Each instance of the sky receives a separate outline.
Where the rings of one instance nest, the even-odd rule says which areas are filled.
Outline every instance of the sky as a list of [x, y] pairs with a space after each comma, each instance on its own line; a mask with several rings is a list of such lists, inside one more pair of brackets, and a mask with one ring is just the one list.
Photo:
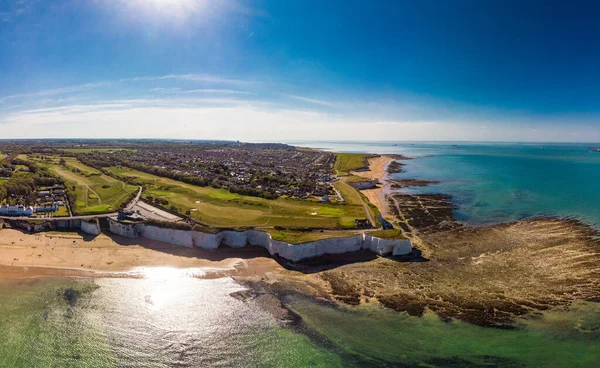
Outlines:
[[161, 0], [0, 0], [0, 138], [162, 138], [258, 141], [327, 140], [405, 141], [410, 140], [600, 142], [600, 6], [592, 2], [440, 0], [404, 1]]

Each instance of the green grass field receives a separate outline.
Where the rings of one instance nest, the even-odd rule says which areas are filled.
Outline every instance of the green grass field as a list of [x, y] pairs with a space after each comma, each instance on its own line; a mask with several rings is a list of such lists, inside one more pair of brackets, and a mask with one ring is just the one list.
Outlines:
[[[377, 207], [373, 204], [369, 202], [368, 198], [362, 193], [347, 183], [346, 176], [343, 179], [335, 182], [334, 185], [340, 192], [344, 198], [349, 204], [356, 205], [362, 205], [363, 201], [366, 204], [370, 213], [371, 217], [375, 223], [375, 226], [380, 226], [379, 222], [376, 218], [381, 214]], [[366, 216], [363, 210], [363, 218], [367, 217]]]
[[70, 191], [74, 185], [77, 198], [76, 203], [71, 203], [71, 209], [74, 215], [98, 214], [112, 212], [116, 211], [122, 203], [128, 199], [132, 193], [136, 191], [137, 187], [122, 182], [109, 176], [103, 174], [99, 175], [89, 175], [91, 173], [100, 173], [95, 169], [85, 165], [73, 158], [65, 158], [67, 165], [78, 168], [87, 175], [73, 172], [67, 168], [57, 165], [49, 165], [50, 169], [64, 180]]
[[349, 175], [349, 171], [356, 170], [368, 167], [368, 161], [367, 159], [373, 155], [369, 154], [351, 153], [336, 153], [336, 160], [334, 168], [338, 175]]
[[110, 172], [121, 177], [133, 177], [146, 183], [145, 196], [157, 197], [168, 201], [167, 207], [176, 206], [180, 212], [190, 211], [190, 217], [199, 222], [216, 227], [275, 226], [291, 227], [338, 228], [354, 228], [354, 219], [366, 217], [362, 205], [350, 204], [328, 204], [309, 201], [286, 199], [267, 200], [262, 198], [246, 196], [235, 194], [223, 189], [217, 189], [210, 187], [201, 187], [121, 167], [110, 167]]
[[68, 217], [69, 215], [69, 213], [66, 206], [62, 206], [60, 207], [59, 207], [58, 211], [54, 213], [54, 217]]
[[[334, 187], [338, 190], [348, 205], [357, 205], [362, 206], [361, 198], [358, 192], [352, 187], [348, 184], [341, 180], [339, 180], [333, 183]], [[363, 217], [364, 219], [364, 212]]]
[[321, 232], [317, 231], [307, 232], [294, 231], [270, 229], [265, 229], [265, 231], [269, 233], [274, 240], [282, 241], [293, 244], [298, 244], [310, 242], [324, 239], [349, 237], [361, 234], [359, 231], [352, 231], [326, 232]]
[[78, 169], [82, 171], [84, 174], [89, 175], [97, 175], [102, 173], [99, 170], [95, 169], [84, 164], [75, 158], [71, 157], [64, 157], [67, 166], [73, 167]]
[[402, 234], [400, 230], [398, 229], [392, 229], [388, 230], [379, 230], [367, 232], [366, 234], [376, 237], [384, 239], [406, 239]]

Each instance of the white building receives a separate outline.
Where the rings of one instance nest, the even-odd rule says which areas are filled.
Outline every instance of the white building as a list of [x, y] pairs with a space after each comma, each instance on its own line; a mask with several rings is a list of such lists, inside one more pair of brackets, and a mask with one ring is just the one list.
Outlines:
[[1, 206], [0, 207], [0, 215], [9, 216], [31, 216], [34, 212], [34, 211], [33, 207], [28, 206], [28, 207], [21, 205], [3, 205]]
[[34, 210], [35, 213], [44, 212], [56, 212], [58, 209], [58, 203], [56, 202], [52, 202], [54, 203], [50, 204], [38, 206], [35, 207]]

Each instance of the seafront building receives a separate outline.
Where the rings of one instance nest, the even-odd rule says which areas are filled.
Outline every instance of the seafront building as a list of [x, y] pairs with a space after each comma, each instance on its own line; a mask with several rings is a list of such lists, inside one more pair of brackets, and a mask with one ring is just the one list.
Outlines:
[[33, 215], [34, 211], [34, 208], [30, 206], [16, 205], [4, 205], [0, 206], [0, 215], [9, 216], [29, 216]]
[[30, 206], [18, 205], [0, 205], [0, 216], [11, 216], [24, 217], [31, 216], [35, 213], [41, 213], [54, 212], [58, 211], [59, 205], [56, 201], [50, 204], [36, 206], [34, 207]]

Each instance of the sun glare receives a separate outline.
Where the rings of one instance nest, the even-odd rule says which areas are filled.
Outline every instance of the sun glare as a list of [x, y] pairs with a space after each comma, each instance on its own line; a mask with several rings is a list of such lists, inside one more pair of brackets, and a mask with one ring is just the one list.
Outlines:
[[184, 21], [191, 17], [199, 15], [207, 7], [208, 3], [206, 0], [134, 0], [123, 3], [135, 14], [142, 14], [144, 17], [159, 20], [175, 19], [179, 21]]

